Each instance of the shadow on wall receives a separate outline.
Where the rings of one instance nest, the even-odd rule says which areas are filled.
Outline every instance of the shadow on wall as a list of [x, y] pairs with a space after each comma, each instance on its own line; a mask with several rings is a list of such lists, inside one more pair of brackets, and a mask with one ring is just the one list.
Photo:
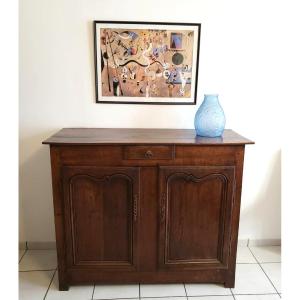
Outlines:
[[[279, 150], [274, 153], [269, 165], [265, 167], [269, 170], [265, 173], [264, 183], [255, 196], [252, 203], [248, 206], [243, 208], [241, 214], [241, 226], [242, 238], [247, 237], [247, 238], [262, 239], [267, 237], [271, 239], [281, 239], [281, 164], [281, 150]], [[250, 236], [254, 233], [255, 231], [255, 236]], [[251, 229], [251, 233], [247, 232]]]
[[58, 130], [54, 130], [52, 131], [47, 131], [36, 135], [21, 139], [19, 143], [19, 164], [20, 162], [19, 171], [19, 236], [20, 242], [31, 241], [45, 241], [54, 240], [54, 223], [52, 199], [51, 172], [49, 147], [42, 145], [42, 141]]

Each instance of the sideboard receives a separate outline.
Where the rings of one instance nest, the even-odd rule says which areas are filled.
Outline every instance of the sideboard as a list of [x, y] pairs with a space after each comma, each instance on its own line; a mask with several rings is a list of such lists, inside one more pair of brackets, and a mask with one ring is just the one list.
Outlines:
[[225, 130], [223, 136], [218, 138], [197, 137], [193, 129], [111, 129], [89, 128], [64, 128], [43, 142], [50, 145], [54, 210], [58, 264], [59, 290], [66, 290], [72, 285], [88, 283], [169, 283], [183, 282], [196, 283], [221, 283], [228, 287], [234, 287], [237, 243], [239, 221], [244, 153], [245, 145], [254, 143], [231, 130]]

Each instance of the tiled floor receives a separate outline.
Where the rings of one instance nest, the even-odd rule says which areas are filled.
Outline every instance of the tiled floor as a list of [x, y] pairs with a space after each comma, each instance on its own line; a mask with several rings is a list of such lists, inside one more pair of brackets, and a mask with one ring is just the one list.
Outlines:
[[116, 285], [107, 285], [73, 286], [66, 292], [62, 292], [58, 291], [58, 286], [56, 254], [54, 250], [35, 250], [19, 251], [19, 300], [58, 300], [125, 299], [138, 300], [144, 298], [148, 300], [186, 300], [277, 300], [281, 298], [281, 258], [280, 247], [274, 246], [272, 247], [239, 247], [237, 258], [236, 283], [234, 289], [226, 289], [222, 285], [212, 284], [160, 284], [154, 285], [148, 284]]

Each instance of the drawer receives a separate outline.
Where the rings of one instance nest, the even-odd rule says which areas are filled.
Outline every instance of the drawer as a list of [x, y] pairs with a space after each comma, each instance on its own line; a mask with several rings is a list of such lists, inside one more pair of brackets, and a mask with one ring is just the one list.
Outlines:
[[123, 155], [124, 159], [132, 160], [136, 159], [137, 160], [169, 160], [174, 159], [174, 146], [162, 145], [154, 145], [156, 146], [148, 145], [141, 145], [139, 146], [124, 146], [123, 149]]

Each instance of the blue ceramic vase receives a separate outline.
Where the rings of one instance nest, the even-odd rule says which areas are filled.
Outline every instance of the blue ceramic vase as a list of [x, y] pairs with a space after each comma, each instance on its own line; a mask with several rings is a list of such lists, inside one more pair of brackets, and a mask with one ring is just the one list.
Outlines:
[[220, 104], [218, 99], [218, 95], [204, 95], [204, 99], [202, 103], [198, 109], [195, 116], [194, 123], [195, 128], [197, 135], [205, 137], [218, 137], [222, 135], [224, 130], [226, 121], [224, 112]]

